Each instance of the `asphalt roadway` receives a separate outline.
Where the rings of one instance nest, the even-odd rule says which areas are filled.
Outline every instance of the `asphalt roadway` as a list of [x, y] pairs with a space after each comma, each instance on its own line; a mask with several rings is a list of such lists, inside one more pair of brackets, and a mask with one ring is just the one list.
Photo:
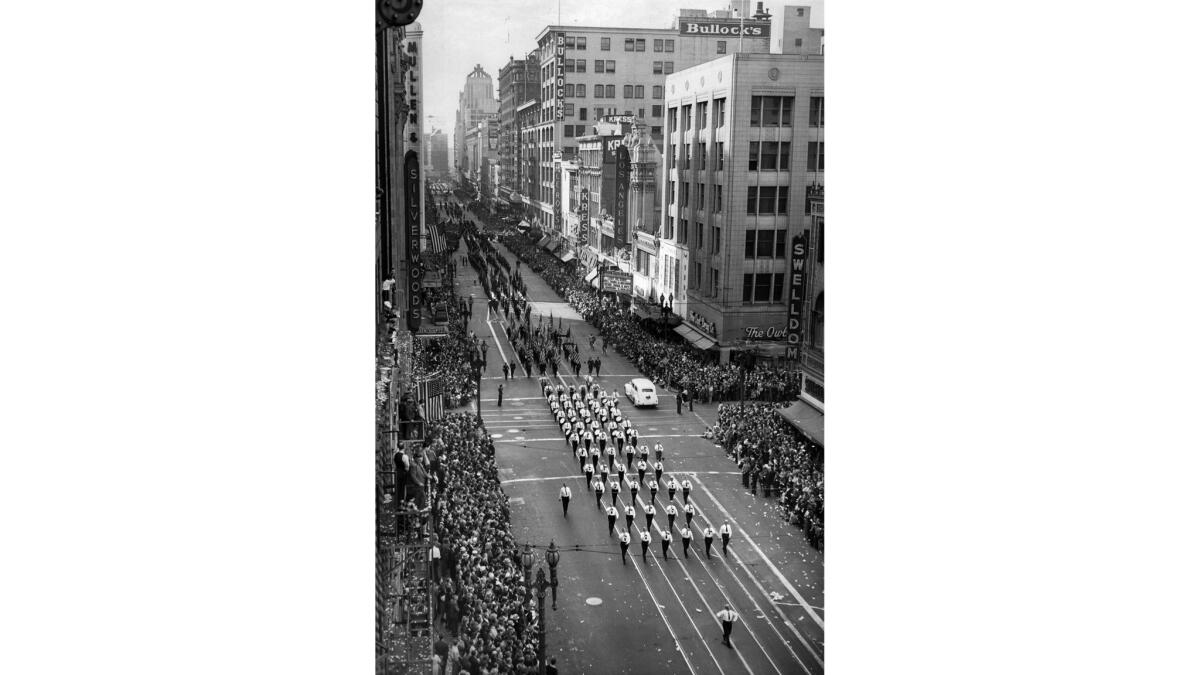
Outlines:
[[[515, 362], [515, 353], [505, 334], [503, 317], [491, 315], [475, 273], [463, 260], [455, 281], [463, 298], [475, 294], [470, 330], [490, 343], [482, 390], [482, 417], [496, 445], [500, 476], [510, 501], [514, 539], [534, 545], [538, 566], [545, 567], [544, 550], [553, 540], [561, 552], [557, 610], [552, 610], [548, 591], [546, 602], [547, 657], [556, 657], [562, 673], [779, 674], [824, 672], [824, 582], [822, 554], [810, 548], [797, 527], [785, 523], [772, 501], [748, 493], [734, 465], [721, 448], [701, 435], [716, 419], [717, 405], [699, 405], [678, 415], [674, 393], [660, 391], [660, 407], [635, 409], [625, 397], [619, 407], [639, 431], [639, 444], [664, 444], [664, 479], [689, 477], [694, 486], [691, 498], [697, 509], [690, 559], [684, 559], [678, 531], [683, 522], [681, 494], [674, 499], [680, 510], [668, 559], [663, 559], [658, 529], [666, 527], [666, 485], [657, 495], [650, 551], [643, 563], [639, 537], [645, 523], [643, 508], [650, 496], [647, 489], [639, 491], [627, 565], [622, 565], [619, 545], [582, 474], [538, 386], [538, 375], [504, 380], [501, 364]], [[585, 359], [592, 355], [586, 337], [598, 332], [578, 316], [541, 278], [521, 267], [533, 306], [532, 323], [537, 326], [540, 313], [568, 326]], [[601, 387], [622, 392], [624, 383], [639, 375], [632, 363], [612, 350], [602, 354], [599, 338], [594, 353], [602, 358]], [[705, 559], [701, 532], [708, 522], [716, 530], [727, 520], [733, 529], [728, 555], [721, 555], [719, 534], [714, 541], [712, 559]], [[721, 625], [715, 614], [727, 603], [738, 613], [730, 649], [721, 643]], [[564, 482], [574, 492], [567, 518], [563, 516], [558, 490]], [[618, 531], [625, 526], [624, 508], [631, 497], [624, 487], [618, 497]], [[583, 381], [563, 369], [556, 381], [578, 385]], [[516, 258], [497, 242], [496, 247], [516, 267]], [[503, 406], [497, 406], [497, 389], [505, 383]], [[602, 503], [612, 503], [607, 488]]]

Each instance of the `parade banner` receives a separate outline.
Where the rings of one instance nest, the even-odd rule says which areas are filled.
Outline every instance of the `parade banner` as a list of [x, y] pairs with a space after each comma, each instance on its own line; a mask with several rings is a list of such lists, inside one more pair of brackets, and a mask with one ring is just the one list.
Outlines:
[[805, 264], [808, 236], [806, 229], [803, 236], [793, 236], [792, 241], [789, 274], [790, 279], [787, 306], [787, 325], [785, 358], [789, 360], [799, 360], [803, 337], [802, 332], [806, 276], [805, 271]]
[[602, 275], [602, 291], [632, 295], [632, 276], [630, 273], [607, 271]]

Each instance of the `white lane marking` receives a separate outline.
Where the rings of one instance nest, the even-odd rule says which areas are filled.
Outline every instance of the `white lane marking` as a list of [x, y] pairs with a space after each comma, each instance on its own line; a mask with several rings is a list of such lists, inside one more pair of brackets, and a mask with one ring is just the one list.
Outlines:
[[[690, 434], [676, 434], [674, 435], [668, 435], [656, 436], [652, 435], [646, 436], [639, 435], [639, 439], [654, 438], [669, 438], [692, 437], [698, 437], [698, 435]], [[565, 441], [565, 437], [556, 437], [552, 438], [547, 438], [527, 439], [530, 441], [557, 441], [561, 442]], [[732, 474], [736, 474], [740, 475], [740, 472], [709, 472], [711, 473]], [[484, 416], [487, 417], [488, 413], [485, 411]], [[493, 401], [496, 399], [483, 399]]]
[[[701, 643], [709, 654], [720, 673], [724, 675], [725, 672], [708, 645], [708, 641], [695, 623], [691, 616], [691, 611], [682, 600], [671, 581], [658, 557], [653, 555], [649, 556], [654, 559], [662, 574], [664, 580], [676, 598], [700, 640]], [[633, 527], [639, 534], [639, 543], [640, 541], [640, 532], [644, 529], [639, 526], [635, 520]], [[739, 654], [739, 658], [749, 671], [749, 666], [745, 664], [744, 658]], [[623, 495], [617, 499], [623, 504], [626, 504]], [[711, 614], [712, 618], [715, 618], [715, 614]], [[650, 588], [647, 582], [647, 588]], [[754, 671], [750, 671], [752, 675]], [[639, 497], [639, 502], [642, 500]]]
[[772, 563], [770, 559], [736, 521], [726, 508], [720, 503], [706, 486], [697, 478], [695, 482], [697, 487], [704, 491], [711, 501], [725, 517], [741, 534], [746, 541], [760, 556], [769, 568], [792, 595], [806, 610], [815, 623], [823, 629], [824, 625], [823, 619], [817, 615], [810, 604], [805, 601], [799, 593], [776, 566]]
[[[685, 574], [685, 577], [693, 587], [701, 601], [709, 613], [709, 615], [715, 618], [717, 613], [712, 608], [707, 601], [703, 594], [689, 574]], [[781, 675], [783, 674], [776, 665], [761, 643], [754, 634], [753, 631], [746, 622], [743, 622], [747, 631], [758, 645], [777, 672]], [[734, 650], [739, 659], [743, 665], [751, 675], [755, 675], [753, 670], [745, 660], [739, 650]], [[645, 503], [640, 496], [637, 499], [645, 512]], [[684, 559], [675, 558], [682, 565]], [[725, 597], [726, 601], [730, 601], [728, 597], [722, 592], [723, 597]], [[678, 529], [671, 525], [667, 526], [673, 530]], [[660, 561], [659, 565], [661, 570], [662, 565]], [[623, 497], [620, 501], [624, 502]], [[666, 573], [664, 569], [664, 577]]]

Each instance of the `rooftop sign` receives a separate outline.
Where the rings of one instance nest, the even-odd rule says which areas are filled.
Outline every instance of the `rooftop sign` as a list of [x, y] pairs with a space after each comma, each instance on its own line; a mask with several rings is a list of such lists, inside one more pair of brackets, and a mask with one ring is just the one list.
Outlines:
[[698, 19], [681, 20], [679, 24], [679, 35], [684, 35], [716, 37], [737, 37], [770, 38], [770, 21], [751, 21], [707, 19], [697, 18]]

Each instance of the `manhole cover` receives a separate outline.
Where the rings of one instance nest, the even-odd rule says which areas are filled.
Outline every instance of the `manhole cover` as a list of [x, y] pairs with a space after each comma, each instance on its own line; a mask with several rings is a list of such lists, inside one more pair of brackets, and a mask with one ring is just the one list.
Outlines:
[[593, 606], [597, 606], [603, 603], [602, 598], [596, 597], [590, 597], [585, 600], [586, 604]]

